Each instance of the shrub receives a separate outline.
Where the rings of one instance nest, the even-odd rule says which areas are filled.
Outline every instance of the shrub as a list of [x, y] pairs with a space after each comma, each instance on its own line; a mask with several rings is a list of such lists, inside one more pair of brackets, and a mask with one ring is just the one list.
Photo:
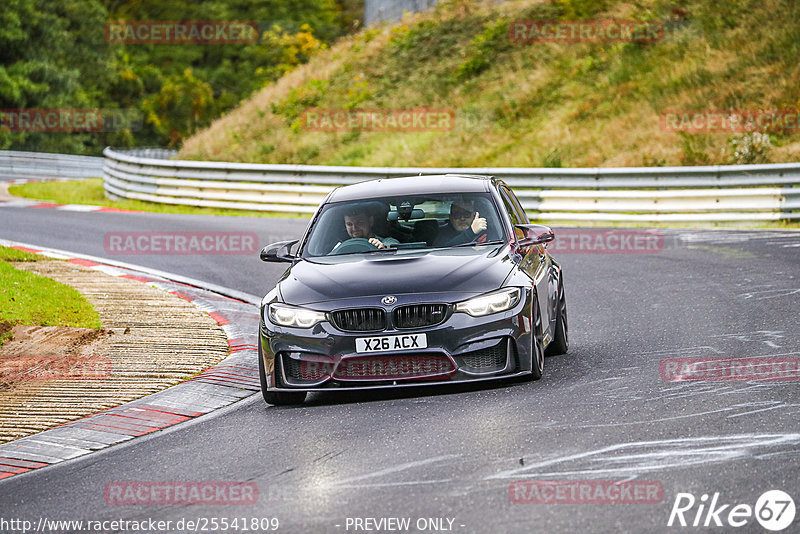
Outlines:
[[757, 132], [748, 132], [743, 134], [734, 136], [728, 139], [728, 145], [731, 149], [730, 162], [734, 164], [748, 164], [769, 163], [769, 159], [768, 154], [772, 147], [769, 134]]

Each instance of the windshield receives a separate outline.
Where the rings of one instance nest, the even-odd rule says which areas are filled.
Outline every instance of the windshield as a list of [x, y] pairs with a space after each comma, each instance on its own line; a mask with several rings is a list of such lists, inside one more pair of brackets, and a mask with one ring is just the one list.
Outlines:
[[480, 245], [502, 242], [503, 234], [501, 221], [491, 197], [488, 193], [443, 193], [434, 195], [391, 197], [333, 203], [324, 207], [310, 234], [303, 253], [303, 257], [314, 257], [402, 250], [413, 250], [456, 247], [471, 244]]

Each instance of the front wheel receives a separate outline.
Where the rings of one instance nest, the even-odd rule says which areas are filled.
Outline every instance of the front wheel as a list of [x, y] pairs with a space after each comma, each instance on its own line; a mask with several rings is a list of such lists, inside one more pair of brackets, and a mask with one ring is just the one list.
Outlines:
[[567, 353], [569, 345], [568, 336], [568, 331], [567, 308], [564, 289], [563, 278], [559, 276], [559, 286], [555, 333], [553, 341], [549, 345], [545, 353], [547, 356], [558, 355]]
[[291, 405], [302, 404], [305, 400], [307, 395], [306, 392], [280, 392], [268, 391], [266, 376], [262, 355], [261, 346], [261, 339], [259, 335], [258, 350], [258, 358], [259, 376], [262, 394], [266, 403], [278, 406], [283, 405]]
[[534, 323], [531, 335], [532, 340], [531, 353], [532, 357], [531, 366], [531, 374], [527, 376], [528, 380], [534, 381], [542, 378], [544, 363], [543, 334], [542, 336], [543, 327], [540, 310], [535, 294], [534, 299], [533, 321]]

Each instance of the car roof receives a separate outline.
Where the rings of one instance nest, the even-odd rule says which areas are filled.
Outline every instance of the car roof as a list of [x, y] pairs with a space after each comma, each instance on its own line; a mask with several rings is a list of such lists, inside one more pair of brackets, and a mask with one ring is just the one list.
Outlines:
[[486, 192], [492, 180], [491, 176], [446, 174], [441, 175], [413, 176], [372, 180], [337, 188], [329, 195], [328, 202], [334, 202], [355, 200], [387, 196], [413, 194], [452, 193]]

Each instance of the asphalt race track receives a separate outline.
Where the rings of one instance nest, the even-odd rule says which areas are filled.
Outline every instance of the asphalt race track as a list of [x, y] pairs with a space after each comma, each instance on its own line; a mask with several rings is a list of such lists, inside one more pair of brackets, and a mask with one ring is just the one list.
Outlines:
[[[494, 386], [424, 389], [408, 392], [314, 395], [301, 407], [269, 408], [258, 393], [210, 415], [83, 457], [0, 481], [0, 517], [32, 520], [172, 520], [172, 531], [180, 519], [278, 518], [281, 532], [363, 532], [380, 524], [389, 532], [387, 518], [410, 518], [409, 532], [607, 532], [730, 531], [728, 512], [739, 503], [753, 507], [764, 492], [779, 488], [800, 501], [800, 388], [797, 381], [669, 381], [662, 377], [662, 361], [669, 358], [800, 357], [800, 232], [756, 231], [664, 230], [664, 249], [639, 254], [553, 253], [565, 267], [571, 343], [569, 354], [547, 359], [544, 379], [534, 383], [502, 383]], [[262, 243], [299, 237], [307, 221], [142, 214], [72, 212], [47, 209], [0, 207], [0, 238], [88, 254], [169, 271], [260, 296], [274, 284], [284, 267], [261, 263], [256, 255], [122, 255], [109, 253], [103, 243], [106, 232], [255, 232]], [[258, 487], [258, 501], [251, 505], [108, 505], [104, 490], [108, 484], [128, 481], [250, 481]], [[624, 504], [541, 504], [512, 502], [512, 482], [579, 481], [647, 481], [664, 490], [657, 502]], [[724, 527], [713, 527], [714, 519], [701, 512], [697, 529], [666, 526], [678, 493], [692, 494], [698, 503], [684, 514], [691, 526], [704, 493], [706, 510], [716, 492]], [[752, 516], [738, 532], [766, 532]], [[800, 532], [800, 513], [785, 531]]]

